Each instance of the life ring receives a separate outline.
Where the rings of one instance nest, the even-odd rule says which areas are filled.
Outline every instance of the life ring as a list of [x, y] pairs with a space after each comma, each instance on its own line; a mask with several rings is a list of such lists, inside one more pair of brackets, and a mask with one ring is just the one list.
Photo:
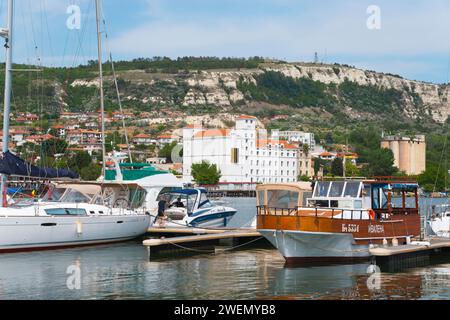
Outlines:
[[370, 219], [371, 220], [375, 220], [375, 214], [374, 210], [369, 209], [371, 210], [368, 211]]

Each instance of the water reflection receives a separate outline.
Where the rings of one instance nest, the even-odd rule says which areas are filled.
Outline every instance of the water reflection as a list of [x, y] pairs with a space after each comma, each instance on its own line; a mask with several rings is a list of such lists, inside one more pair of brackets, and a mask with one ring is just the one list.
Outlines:
[[334, 291], [351, 289], [355, 287], [357, 283], [356, 275], [367, 275], [367, 270], [370, 264], [359, 264], [357, 265], [344, 265], [334, 266], [314, 267], [284, 268], [276, 271], [273, 283], [269, 288], [269, 297], [275, 297], [283, 299], [314, 299], [328, 295]]

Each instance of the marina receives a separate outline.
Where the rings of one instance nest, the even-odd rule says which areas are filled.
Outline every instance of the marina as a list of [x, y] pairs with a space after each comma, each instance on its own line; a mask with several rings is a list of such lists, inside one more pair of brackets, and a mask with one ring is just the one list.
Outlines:
[[[137, 0], [131, 6], [103, 0], [32, 1], [0, 0], [0, 33], [5, 55], [1, 84], [3, 90], [0, 166], [0, 300], [223, 300], [230, 304], [226, 312], [238, 315], [285, 315], [276, 305], [255, 304], [241, 312], [235, 300], [450, 300], [450, 213], [449, 164], [450, 84], [435, 79], [443, 59], [429, 43], [409, 42], [410, 65], [391, 63], [396, 59], [406, 62], [404, 49], [385, 53], [390, 63], [342, 42], [340, 37], [312, 25], [334, 10], [314, 14], [312, 3], [305, 12], [294, 3], [225, 4], [218, 6], [202, 0], [195, 6], [168, 1], [163, 4]], [[354, 40], [363, 34], [381, 50], [386, 32], [372, 37], [381, 27], [380, 7], [371, 5], [365, 13], [374, 12], [365, 25], [372, 33], [354, 32], [356, 22], [345, 27]], [[208, 317], [217, 311], [181, 302], [172, 315]], [[255, 54], [251, 57], [225, 57], [225, 52]], [[298, 38], [306, 39], [302, 51], [292, 45]], [[317, 42], [326, 45], [324, 58], [316, 50]], [[417, 70], [426, 62], [430, 58], [434, 64]], [[348, 5], [343, 9], [360, 10], [359, 6]], [[406, 39], [410, 35], [399, 34], [394, 39]], [[260, 20], [275, 23], [260, 27]], [[383, 68], [383, 72], [371, 71], [369, 67]], [[313, 60], [297, 61], [309, 54]]]

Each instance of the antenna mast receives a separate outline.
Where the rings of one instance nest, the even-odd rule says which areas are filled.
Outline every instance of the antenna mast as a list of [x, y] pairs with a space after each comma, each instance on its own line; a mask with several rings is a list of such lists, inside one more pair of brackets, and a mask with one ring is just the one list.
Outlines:
[[106, 177], [106, 159], [105, 136], [105, 121], [104, 98], [103, 74], [102, 55], [102, 41], [101, 26], [100, 28], [101, 22], [101, 5], [100, 0], [96, 0], [96, 14], [97, 30], [98, 52], [99, 76], [100, 95], [101, 123], [102, 145], [102, 171], [103, 181]]
[[[6, 57], [5, 68], [5, 82], [4, 101], [3, 124], [3, 155], [9, 151], [9, 137], [10, 117], [12, 77], [12, 56], [13, 34], [13, 14], [14, 6], [13, 0], [8, 0], [7, 17], [7, 29], [0, 29], [0, 36], [5, 38]], [[1, 188], [2, 206], [5, 207], [7, 206], [7, 176], [2, 174], [1, 179]]]

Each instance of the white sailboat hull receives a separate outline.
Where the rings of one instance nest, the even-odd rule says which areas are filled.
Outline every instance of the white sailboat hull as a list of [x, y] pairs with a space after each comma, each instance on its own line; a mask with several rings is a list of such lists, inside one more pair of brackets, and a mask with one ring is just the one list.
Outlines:
[[145, 215], [115, 216], [56, 217], [0, 217], [0, 253], [15, 252], [37, 250], [42, 250], [107, 243], [123, 241], [139, 237], [146, 232], [150, 223], [150, 216]]

